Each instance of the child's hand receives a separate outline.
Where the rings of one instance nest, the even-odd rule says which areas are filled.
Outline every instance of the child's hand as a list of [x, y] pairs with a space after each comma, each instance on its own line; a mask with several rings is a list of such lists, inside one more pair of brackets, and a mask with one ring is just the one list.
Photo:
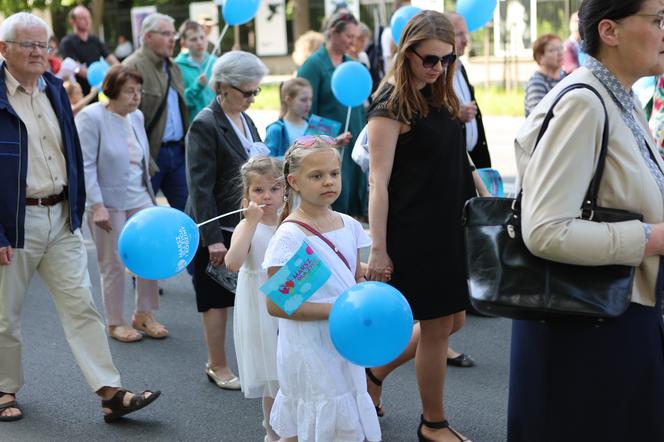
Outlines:
[[261, 219], [263, 215], [263, 209], [259, 207], [256, 203], [250, 202], [245, 198], [243, 200], [242, 207], [248, 209], [244, 213], [245, 219], [249, 222], [254, 223], [258, 223]]
[[352, 138], [352, 134], [350, 132], [346, 132], [336, 137], [336, 146], [340, 148], [349, 144]]
[[206, 86], [208, 82], [207, 78], [205, 74], [201, 74], [198, 78], [198, 83], [202, 86]]

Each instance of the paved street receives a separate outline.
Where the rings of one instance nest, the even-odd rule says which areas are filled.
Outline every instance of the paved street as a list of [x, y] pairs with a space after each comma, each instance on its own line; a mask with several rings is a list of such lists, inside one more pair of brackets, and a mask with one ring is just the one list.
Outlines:
[[[263, 441], [260, 400], [247, 400], [238, 392], [222, 391], [208, 381], [203, 372], [206, 354], [199, 315], [196, 311], [193, 289], [188, 274], [182, 274], [161, 283], [164, 289], [158, 319], [169, 328], [171, 335], [162, 341], [145, 339], [139, 343], [125, 344], [111, 341], [111, 349], [126, 386], [135, 390], [149, 388], [162, 390], [162, 397], [150, 407], [118, 423], [110, 425], [103, 422], [98, 399], [89, 391], [68, 348], [47, 290], [38, 278], [33, 281], [23, 311], [23, 325], [25, 384], [18, 397], [26, 417], [17, 423], [0, 423], [0, 441], [118, 441], [122, 440], [169, 441]], [[472, 354], [478, 365], [469, 369], [451, 368], [448, 372], [446, 406], [451, 424], [476, 442], [496, 442], [505, 440], [510, 321], [470, 316], [463, 330], [452, 338], [452, 344], [458, 350]], [[383, 399], [387, 415], [381, 420], [384, 441], [415, 441], [420, 408], [412, 361], [395, 372], [385, 383]], [[520, 123], [519, 119], [486, 117], [485, 121], [494, 161], [508, 183], [513, 181], [514, 171], [511, 139]], [[96, 305], [101, 306], [99, 276], [93, 249], [89, 246], [89, 265]], [[253, 112], [257, 127], [263, 127], [275, 118], [275, 114]], [[229, 339], [228, 351], [235, 367], [232, 339]], [[440, 296], [444, 296], [445, 281], [440, 281]], [[132, 301], [126, 299], [126, 310], [131, 313]], [[131, 292], [127, 277], [127, 293]]]

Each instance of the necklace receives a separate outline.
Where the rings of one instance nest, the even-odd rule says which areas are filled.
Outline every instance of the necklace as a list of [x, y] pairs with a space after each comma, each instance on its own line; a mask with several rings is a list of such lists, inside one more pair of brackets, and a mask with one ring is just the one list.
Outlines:
[[[316, 219], [305, 212], [301, 207], [302, 206], [298, 206], [297, 210], [301, 213], [309, 220], [314, 223], [317, 228], [320, 232], [323, 232], [323, 227], [322, 229], [319, 223]], [[329, 211], [327, 217], [325, 218], [329, 218], [330, 214]]]

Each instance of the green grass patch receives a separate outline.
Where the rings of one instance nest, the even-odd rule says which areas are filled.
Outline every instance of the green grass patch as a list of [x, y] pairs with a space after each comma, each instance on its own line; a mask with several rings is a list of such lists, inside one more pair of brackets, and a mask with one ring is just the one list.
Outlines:
[[256, 97], [254, 102], [251, 107], [252, 109], [265, 110], [279, 110], [280, 106], [279, 91], [279, 84], [261, 84], [261, 93]]
[[483, 115], [498, 116], [524, 117], [524, 90], [520, 88], [516, 90], [507, 91], [501, 88], [493, 87], [487, 89], [476, 86], [475, 93], [476, 99]]
[[[489, 116], [503, 116], [524, 117], [524, 90], [520, 88], [516, 90], [508, 91], [497, 87], [493, 87], [486, 89], [479, 87], [475, 89], [476, 97], [483, 114]], [[256, 98], [254, 103], [250, 108], [261, 110], [279, 110], [280, 105], [279, 100], [279, 88], [278, 84], [263, 84], [261, 87], [262, 91]]]

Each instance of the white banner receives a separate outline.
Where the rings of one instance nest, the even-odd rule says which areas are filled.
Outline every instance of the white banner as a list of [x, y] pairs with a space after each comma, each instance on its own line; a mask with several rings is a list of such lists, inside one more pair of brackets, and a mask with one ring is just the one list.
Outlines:
[[141, 37], [140, 32], [142, 23], [145, 18], [149, 15], [157, 11], [156, 6], [144, 6], [142, 7], [135, 7], [131, 8], [130, 12], [131, 18], [132, 36], [133, 44], [136, 49], [140, 46], [140, 41]]
[[424, 10], [432, 10], [440, 12], [444, 12], [444, 0], [411, 0], [411, 4]]
[[359, 8], [360, 4], [360, 0], [346, 0], [342, 1], [338, 0], [325, 0], [325, 16], [327, 17], [333, 14], [335, 9], [339, 3], [345, 3], [347, 7], [355, 17], [358, 20], [360, 20], [360, 10]]
[[286, 21], [285, 0], [263, 0], [255, 18], [256, 40], [256, 54], [259, 56], [266, 56], [287, 55], [288, 51], [287, 40]]
[[191, 20], [196, 21], [200, 23], [202, 18], [210, 18], [213, 22], [218, 23], [211, 27], [210, 35], [207, 36], [208, 40], [214, 44], [217, 40], [219, 36], [219, 27], [218, 25], [220, 8], [213, 2], [210, 1], [206, 2], [194, 2], [189, 4], [189, 16]]

